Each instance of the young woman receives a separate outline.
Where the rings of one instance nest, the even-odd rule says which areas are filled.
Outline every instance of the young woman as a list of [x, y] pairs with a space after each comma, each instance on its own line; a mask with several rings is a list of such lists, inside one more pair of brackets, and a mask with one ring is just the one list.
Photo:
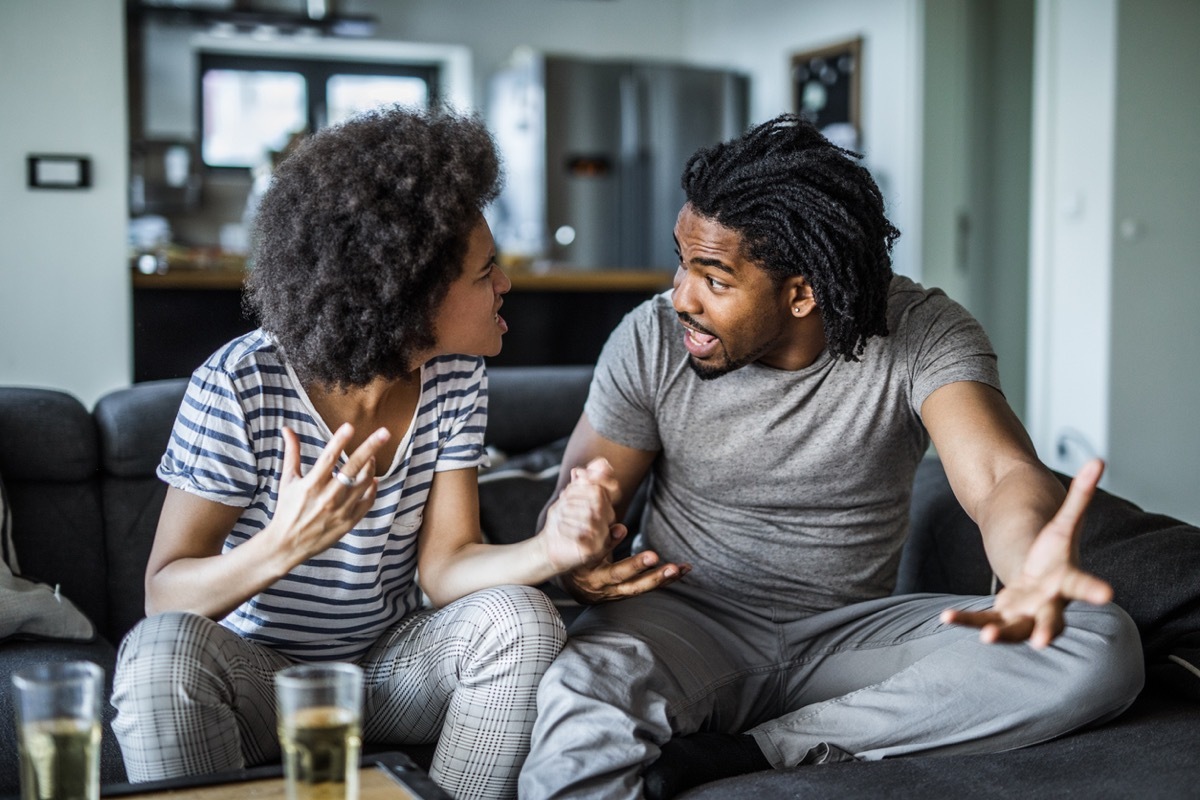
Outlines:
[[479, 528], [476, 467], [485, 462], [487, 384], [482, 357], [498, 354], [507, 325], [498, 313], [511, 283], [496, 264], [494, 243], [481, 211], [499, 190], [499, 164], [490, 135], [478, 121], [448, 113], [391, 109], [370, 114], [312, 136], [280, 166], [258, 212], [254, 263], [246, 298], [263, 326], [223, 347], [194, 373], [158, 473], [169, 486], [146, 575], [147, 617], [123, 641], [115, 681], [116, 731], [131, 780], [140, 781], [237, 768], [279, 758], [273, 694], [273, 673], [297, 661], [351, 660], [365, 669], [364, 741], [390, 744], [437, 743], [431, 777], [457, 798], [512, 798], [533, 723], [537, 683], [565, 640], [562, 623], [548, 599], [530, 586], [603, 556], [610, 536], [612, 471], [600, 460], [579, 473], [536, 536], [513, 546], [484, 545]]

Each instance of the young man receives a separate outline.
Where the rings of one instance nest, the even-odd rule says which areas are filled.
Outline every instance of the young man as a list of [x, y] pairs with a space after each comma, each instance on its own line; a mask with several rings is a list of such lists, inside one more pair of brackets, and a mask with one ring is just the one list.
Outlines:
[[[580, 465], [602, 455], [614, 466], [612, 497], [620, 520], [635, 489], [650, 470], [654, 481], [633, 557], [574, 570], [563, 581], [589, 607], [541, 684], [531, 753], [521, 774], [521, 797], [664, 798], [695, 784], [756, 769], [909, 754], [995, 751], [1028, 745], [1120, 713], [1143, 686], [1138, 634], [1104, 582], [1078, 569], [1074, 549], [1081, 518], [1102, 471], [1098, 461], [1084, 467], [1065, 496], [1000, 393], [994, 355], [980, 326], [945, 294], [892, 274], [889, 250], [898, 233], [885, 217], [880, 192], [866, 170], [801, 119], [785, 115], [693, 156], [683, 172], [686, 200], [674, 230], [680, 257], [673, 290], [638, 307], [613, 333], [602, 354], [583, 415], [568, 445], [560, 487]], [[1005, 588], [993, 597], [891, 596], [907, 525], [912, 477], [931, 439], [962, 505], [980, 525], [989, 559]]]

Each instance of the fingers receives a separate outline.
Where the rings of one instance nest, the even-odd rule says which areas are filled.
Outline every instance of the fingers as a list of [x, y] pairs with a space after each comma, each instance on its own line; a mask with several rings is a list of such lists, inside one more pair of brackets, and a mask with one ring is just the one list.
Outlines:
[[634, 596], [669, 585], [683, 578], [691, 569], [690, 565], [669, 563], [660, 565], [657, 555], [652, 552], [645, 552], [614, 563], [607, 563], [594, 567], [577, 570], [570, 574], [568, 588], [572, 589], [572, 595], [582, 602], [592, 604]]
[[353, 435], [353, 427], [348, 423], [344, 423], [334, 433], [315, 461], [308, 477], [317, 475], [319, 480], [323, 481], [325, 477], [330, 477], [341, 454]]
[[593, 460], [583, 467], [572, 467], [570, 474], [572, 483], [589, 482], [601, 486], [606, 492], [611, 500], [617, 498], [619, 490], [619, 485], [616, 479], [615, 472], [607, 459], [600, 457]]
[[290, 428], [284, 427], [280, 429], [283, 440], [283, 465], [281, 477], [281, 483], [300, 478], [300, 448], [298, 438]]
[[1034, 629], [1034, 621], [1028, 616], [1017, 616], [1007, 619], [1000, 613], [994, 610], [978, 611], [967, 611], [956, 609], [945, 609], [940, 618], [943, 623], [978, 628], [980, 632], [980, 640], [987, 643], [1022, 641], [1029, 638]]
[[1060, 594], [1067, 599], [1080, 600], [1096, 605], [1102, 605], [1111, 601], [1113, 596], [1112, 586], [1100, 578], [1078, 569], [1070, 569], [1064, 575], [1061, 582]]
[[[385, 428], [381, 427], [372, 433], [347, 459], [345, 463], [339, 470], [340, 474], [355, 476], [356, 483], [365, 479], [364, 473], [369, 464], [372, 468], [370, 472], [374, 473], [375, 453], [390, 439], [390, 432]], [[351, 427], [350, 431], [352, 436], [353, 429]], [[334, 444], [331, 439], [330, 445]]]
[[377, 493], [378, 483], [372, 476], [368, 475], [365, 476], [360, 474], [359, 482], [365, 483], [365, 488], [361, 497], [355, 503], [352, 509], [353, 520], [353, 524], [357, 524], [370, 510], [376, 498]]
[[1038, 609], [1032, 622], [1032, 630], [1029, 636], [1029, 642], [1035, 649], [1043, 649], [1049, 646], [1052, 641], [1062, 630], [1063, 626], [1061, 605], [1055, 604], [1047, 604]]
[[1104, 462], [1099, 459], [1093, 459], [1084, 464], [1070, 483], [1066, 498], [1050, 524], [1060, 526], [1060, 532], [1073, 532], [1080, 526], [1087, 508], [1094, 494], [1104, 469]]
[[[339, 469], [336, 464], [354, 435], [354, 427], [348, 423], [344, 423], [334, 433], [314, 463], [306, 478], [319, 488], [331, 481], [335, 484], [332, 490], [351, 489], [373, 475], [376, 452], [390, 439], [390, 432], [382, 427], [373, 432], [346, 460]], [[294, 477], [298, 477], [300, 473], [298, 438], [290, 430], [284, 429], [285, 445], [285, 472]], [[289, 459], [294, 461], [293, 469], [288, 470]]]
[[995, 609], [980, 611], [967, 611], [955, 609], [945, 609], [940, 618], [943, 623], [979, 628], [981, 641], [987, 643], [1028, 641], [1031, 646], [1040, 649], [1047, 647], [1062, 631], [1065, 625], [1063, 614], [1065, 603], [1061, 601], [1042, 602], [1029, 613], [1003, 613]]
[[554, 503], [558, 509], [558, 518], [561, 523], [567, 523], [573, 527], [591, 532], [602, 532], [607, 535], [614, 521], [615, 513], [606, 491], [601, 485], [585, 480], [580, 480], [567, 485]]
[[941, 613], [940, 618], [943, 623], [961, 625], [969, 627], [981, 628], [988, 624], [1000, 621], [1000, 615], [994, 611], [981, 611], [977, 612], [967, 611], [952, 608], [948, 608]]

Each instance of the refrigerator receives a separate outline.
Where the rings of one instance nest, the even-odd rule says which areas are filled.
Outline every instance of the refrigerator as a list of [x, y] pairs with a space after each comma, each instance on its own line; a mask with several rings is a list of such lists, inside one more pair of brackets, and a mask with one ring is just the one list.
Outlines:
[[535, 269], [553, 266], [584, 270], [625, 269], [673, 270], [676, 264], [672, 229], [684, 199], [679, 180], [685, 163], [696, 149], [743, 133], [748, 121], [748, 77], [732, 71], [652, 62], [593, 60], [527, 51], [519, 53], [491, 77], [488, 94], [488, 120], [504, 162], [507, 185], [488, 214], [500, 254], [509, 263], [527, 262]]

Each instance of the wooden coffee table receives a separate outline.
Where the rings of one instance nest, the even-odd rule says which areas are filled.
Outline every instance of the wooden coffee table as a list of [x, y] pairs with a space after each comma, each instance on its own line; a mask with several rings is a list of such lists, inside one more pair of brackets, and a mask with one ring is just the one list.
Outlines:
[[[135, 797], [139, 800], [285, 800], [284, 781], [280, 764], [209, 775], [133, 784], [111, 784], [101, 788], [101, 798]], [[425, 772], [403, 753], [395, 752], [365, 756], [361, 759], [359, 800], [450, 800], [450, 796], [434, 784]]]

